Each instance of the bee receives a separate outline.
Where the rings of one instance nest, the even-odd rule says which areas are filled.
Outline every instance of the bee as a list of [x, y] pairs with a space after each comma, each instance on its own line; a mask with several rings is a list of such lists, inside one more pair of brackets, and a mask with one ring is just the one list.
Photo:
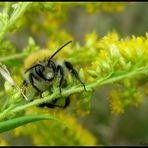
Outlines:
[[[51, 55], [51, 51], [49, 50], [41, 50], [37, 52], [32, 54], [26, 59], [24, 64], [25, 66], [25, 70], [24, 75], [25, 73], [25, 79], [23, 83], [23, 86], [27, 86], [29, 84], [40, 94], [46, 90], [48, 90], [51, 92], [54, 81], [58, 80], [59, 93], [61, 94], [62, 92], [62, 88], [67, 86], [67, 80], [66, 71], [70, 72], [83, 86], [86, 91], [86, 89], [84, 84], [81, 80], [78, 73], [73, 67], [73, 66], [70, 62], [66, 61], [63, 61], [60, 65], [57, 61], [53, 60], [53, 59], [61, 49], [62, 49], [67, 45], [71, 43], [73, 41], [70, 41], [68, 42], [62, 46]], [[67, 97], [63, 106], [56, 104], [58, 99], [60, 98], [56, 98], [50, 103], [43, 103], [38, 106], [40, 107], [45, 107], [45, 106], [50, 108], [59, 107], [66, 108], [69, 104], [70, 102], [69, 97]]]

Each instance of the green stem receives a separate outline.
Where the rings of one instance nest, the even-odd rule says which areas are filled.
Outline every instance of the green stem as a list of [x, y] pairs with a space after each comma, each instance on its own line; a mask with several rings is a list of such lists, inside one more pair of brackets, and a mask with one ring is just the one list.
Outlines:
[[24, 57], [28, 55], [27, 53], [19, 53], [21, 54], [16, 54], [5, 57], [1, 57], [0, 59], [0, 63], [1, 62], [9, 60], [16, 59]]
[[5, 8], [3, 9], [3, 13], [7, 13], [8, 15], [11, 5], [11, 3], [10, 2], [6, 2], [5, 4]]
[[13, 25], [17, 23], [16, 22], [21, 16], [25, 11], [28, 6], [31, 2], [27, 2], [20, 4], [23, 5], [17, 8], [16, 7], [16, 11], [15, 9], [7, 23], [5, 24], [1, 30], [0, 37], [0, 43], [1, 43], [4, 37], [7, 33], [9, 31], [10, 31]]
[[[48, 101], [52, 101], [54, 98], [63, 97], [69, 96], [69, 95], [82, 92], [84, 91], [84, 87], [80, 85], [76, 85], [78, 86], [71, 87], [71, 88], [67, 90], [63, 90], [62, 93], [62, 95], [60, 95], [58, 91], [49, 96], [45, 97], [41, 99], [39, 98], [35, 100], [34, 101], [18, 107], [13, 108], [10, 112], [2, 112], [0, 115], [0, 120], [1, 120], [7, 116], [9, 116], [9, 114], [19, 112], [23, 110], [32, 106], [36, 106], [40, 104]], [[148, 72], [148, 66], [140, 68], [139, 68], [133, 71], [123, 74], [117, 76], [113, 76], [111, 75], [108, 77], [100, 79], [95, 80], [97, 81], [91, 82], [91, 83], [86, 85], [86, 87], [87, 91], [91, 91], [93, 89], [98, 86], [101, 86], [106, 84], [110, 84], [118, 81], [125, 78], [131, 78], [137, 76], [141, 74], [147, 74]]]

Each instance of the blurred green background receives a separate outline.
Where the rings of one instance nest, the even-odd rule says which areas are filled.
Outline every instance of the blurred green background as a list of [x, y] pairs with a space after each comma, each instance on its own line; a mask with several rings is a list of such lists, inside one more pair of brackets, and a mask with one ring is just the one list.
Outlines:
[[[107, 93], [115, 86], [109, 86], [107, 87], [101, 88], [94, 93], [91, 102], [91, 107], [90, 114], [84, 117], [79, 117], [78, 122], [80, 123], [98, 138], [101, 143], [105, 145], [148, 145], [148, 121], [147, 117], [148, 109], [148, 101], [145, 97], [144, 102], [137, 107], [129, 107], [123, 115], [113, 115], [110, 110]], [[109, 32], [114, 30], [118, 32], [122, 38], [133, 35], [138, 36], [144, 36], [147, 31], [148, 21], [148, 3], [144, 2], [136, 2], [126, 6], [122, 12], [104, 12], [100, 11], [91, 15], [87, 13], [83, 7], [77, 6], [69, 9], [68, 18], [66, 22], [60, 26], [62, 28], [68, 32], [73, 36], [75, 40], [80, 42], [82, 45], [84, 42], [84, 36], [88, 33], [95, 31], [101, 37], [105, 36]], [[32, 145], [31, 139], [23, 137], [22, 141], [22, 137], [14, 139], [11, 139], [6, 132], [5, 137], [12, 145]], [[19, 41], [10, 35], [9, 38], [11, 38], [16, 46], [21, 49], [23, 47], [27, 44], [28, 36], [30, 35], [29, 32], [23, 32]], [[44, 35], [34, 36], [35, 40], [41, 47], [45, 46], [46, 41]]]

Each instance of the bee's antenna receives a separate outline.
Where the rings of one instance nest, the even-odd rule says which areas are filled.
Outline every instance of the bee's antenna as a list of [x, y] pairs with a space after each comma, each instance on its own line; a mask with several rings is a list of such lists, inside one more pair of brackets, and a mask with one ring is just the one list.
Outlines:
[[49, 60], [53, 58], [59, 51], [67, 45], [73, 41], [70, 41], [68, 42], [58, 49], [49, 59]]

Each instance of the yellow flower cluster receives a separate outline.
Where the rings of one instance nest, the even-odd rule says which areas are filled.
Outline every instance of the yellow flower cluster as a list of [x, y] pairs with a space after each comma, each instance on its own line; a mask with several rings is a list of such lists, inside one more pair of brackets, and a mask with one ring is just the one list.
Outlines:
[[[23, 127], [21, 127], [14, 129], [14, 135], [16, 136], [20, 136], [21, 134], [26, 135], [27, 135], [27, 133], [32, 136], [34, 144], [39, 146], [40, 145], [44, 145], [48, 146], [53, 145], [77, 145], [90, 146], [97, 145], [97, 140], [94, 135], [90, 133], [87, 129], [83, 128], [80, 124], [77, 123], [76, 118], [70, 115], [63, 113], [67, 111], [65, 110], [61, 112], [60, 113], [60, 109], [55, 109], [53, 110], [48, 108], [43, 110], [43, 109], [40, 110], [36, 108], [33, 108], [29, 110], [29, 114], [31, 112], [37, 112], [35, 113], [43, 112], [48, 115], [52, 114], [53, 115], [59, 119], [60, 119], [68, 125], [68, 127], [67, 127], [63, 124], [59, 122], [53, 121], [41, 121], [37, 123], [34, 123], [28, 124]], [[30, 134], [30, 128], [32, 132]]]
[[119, 12], [123, 11], [126, 4], [130, 4], [131, 3], [121, 2], [94, 2], [96, 3], [92, 2], [87, 3], [85, 4], [87, 12], [90, 14], [93, 14], [97, 11], [113, 12], [115, 11]]
[[114, 70], [129, 70], [134, 65], [138, 64], [140, 61], [142, 66], [146, 66], [148, 63], [148, 49], [147, 51], [148, 45], [148, 36], [146, 33], [146, 37], [135, 37], [135, 36], [124, 38], [126, 39], [119, 39], [119, 37], [117, 33], [113, 32], [108, 34], [97, 43], [97, 49], [99, 49], [99, 53], [98, 57], [96, 61], [92, 63], [93, 67], [93, 70], [95, 67], [95, 69], [99, 67], [100, 68], [102, 72], [110, 72], [114, 67]]
[[134, 97], [133, 95], [132, 103], [136, 106], [137, 106], [141, 103], [142, 103], [144, 98], [142, 94], [139, 92], [135, 92]]
[[95, 47], [96, 45], [98, 36], [97, 35], [95, 31], [91, 32], [93, 33], [87, 34], [86, 34], [85, 38], [85, 42], [86, 42], [85, 46], [90, 47]]
[[114, 90], [110, 93], [109, 102], [110, 100], [110, 105], [112, 113], [118, 114], [123, 113], [124, 113], [124, 106], [121, 100], [120, 99], [120, 92], [119, 92], [115, 90]]
[[[96, 60], [92, 63], [92, 65], [88, 71], [88, 72], [93, 79], [94, 81], [97, 77], [100, 78], [105, 77], [112, 73], [114, 73], [117, 75], [136, 70], [136, 68], [141, 68], [145, 67], [145, 69], [148, 65], [148, 34], [146, 33], [145, 37], [141, 36], [137, 37], [136, 36], [128, 37], [120, 39], [119, 35], [115, 32], [108, 33], [106, 36], [99, 40], [98, 41], [97, 36], [95, 32], [93, 32], [93, 33], [86, 36], [86, 45], [90, 45], [92, 47], [96, 46], [95, 47], [98, 53], [96, 56], [97, 56]], [[121, 92], [117, 90], [113, 90], [110, 95], [110, 99], [109, 99], [112, 112], [117, 114], [125, 112], [124, 111], [125, 107], [132, 104], [137, 106], [139, 104], [143, 101], [143, 95], [139, 92], [138, 91], [138, 87], [140, 87], [146, 92], [147, 84], [146, 86], [147, 77], [146, 75], [142, 77], [136, 77], [133, 81], [129, 78], [122, 80], [119, 84], [125, 88], [127, 89], [122, 93]]]
[[0, 136], [0, 146], [9, 146], [9, 144], [4, 140], [2, 136]]
[[110, 106], [112, 113], [117, 114], [119, 114], [124, 113], [125, 109], [126, 106], [127, 108], [127, 106], [132, 104], [136, 106], [137, 106], [141, 103], [143, 102], [143, 95], [139, 92], [137, 91], [132, 93], [132, 92], [127, 90], [127, 91], [112, 90], [110, 94], [109, 100], [110, 104]]
[[84, 128], [79, 124], [77, 123], [76, 118], [75, 118], [70, 115], [64, 114], [65, 113], [60, 113], [60, 117], [63, 121], [69, 125], [70, 128], [71, 126], [71, 133], [74, 133], [75, 138], [80, 141], [80, 144], [79, 145], [87, 146], [90, 145], [88, 146], [96, 145], [96, 141], [97, 143], [95, 136], [89, 132], [89, 131]]

